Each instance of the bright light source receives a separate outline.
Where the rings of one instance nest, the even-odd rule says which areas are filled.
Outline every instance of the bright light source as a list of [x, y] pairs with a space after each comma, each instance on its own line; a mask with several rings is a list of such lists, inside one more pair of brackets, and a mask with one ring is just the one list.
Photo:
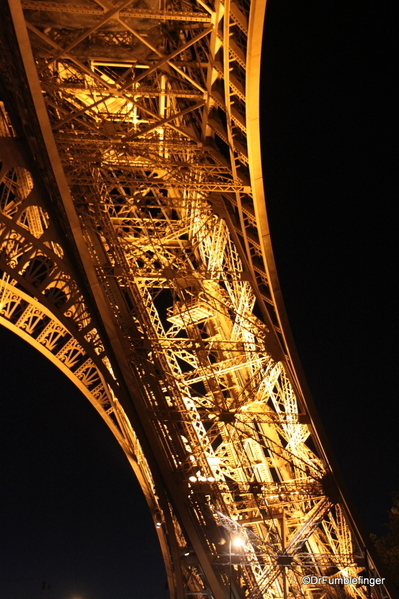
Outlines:
[[240, 547], [244, 545], [244, 540], [240, 537], [235, 537], [232, 541], [233, 545], [236, 547]]
[[212, 475], [210, 478], [209, 476], [207, 480], [210, 482], [214, 482], [215, 480], [215, 479]]
[[156, 527], [159, 528], [163, 525], [162, 524], [161, 522], [156, 522]]
[[196, 480], [198, 479], [194, 476], [190, 476], [189, 479], [189, 481], [194, 482], [198, 481]]

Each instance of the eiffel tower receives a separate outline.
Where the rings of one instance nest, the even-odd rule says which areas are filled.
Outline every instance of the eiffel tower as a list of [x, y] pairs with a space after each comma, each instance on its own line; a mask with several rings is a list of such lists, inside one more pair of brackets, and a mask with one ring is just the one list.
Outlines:
[[381, 599], [391, 596], [384, 583], [370, 586], [363, 580], [382, 578], [342, 494], [293, 348], [274, 264], [264, 199], [259, 134], [260, 61], [266, 0], [1, 0], [0, 205], [0, 322], [51, 360], [81, 390], [113, 432], [137, 476], [153, 518], [166, 567], [171, 599], [238, 599], [341, 598]]

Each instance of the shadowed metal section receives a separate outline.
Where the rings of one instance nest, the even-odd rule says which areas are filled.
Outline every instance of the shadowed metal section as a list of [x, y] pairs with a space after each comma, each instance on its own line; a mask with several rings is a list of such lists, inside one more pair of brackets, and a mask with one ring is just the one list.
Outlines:
[[[160, 538], [172, 598], [236, 599], [350, 597], [367, 598], [366, 587], [352, 583], [337, 587], [322, 581], [323, 576], [354, 578], [363, 573], [379, 576], [333, 476], [327, 450], [295, 357], [275, 269], [265, 207], [259, 141], [259, 87], [264, 1], [147, 0], [143, 2], [86, 0], [81, 2], [26, 0], [2, 4], [2, 74], [5, 105], [1, 109], [0, 275], [0, 321], [44, 353], [81, 389], [108, 424], [130, 460], [146, 496]], [[374, 598], [389, 596], [383, 585], [370, 590]], [[316, 575], [321, 581], [307, 586], [301, 581], [304, 575]]]
[[[121, 446], [137, 477], [156, 524], [160, 519], [161, 508], [154, 490], [153, 477], [136, 435], [118, 399], [123, 394], [117, 381], [99, 333], [93, 312], [89, 308], [79, 286], [76, 266], [65, 253], [66, 241], [59, 233], [44, 207], [47, 194], [27, 168], [32, 166], [27, 159], [23, 144], [15, 138], [15, 132], [1, 102], [0, 105], [0, 297], [0, 323], [32, 345], [61, 370], [87, 398], [109, 427]], [[164, 557], [167, 572], [170, 578], [170, 558], [163, 530], [156, 527]]]

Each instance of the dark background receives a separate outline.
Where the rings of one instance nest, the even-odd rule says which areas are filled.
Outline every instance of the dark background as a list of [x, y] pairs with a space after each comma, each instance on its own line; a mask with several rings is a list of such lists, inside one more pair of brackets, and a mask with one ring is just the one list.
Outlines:
[[[394, 71], [394, 22], [392, 5], [382, 2], [306, 2], [270, 0], [267, 11], [262, 78], [262, 136], [266, 193], [275, 255], [288, 315], [310, 388], [351, 495], [369, 530], [381, 535], [390, 503], [390, 492], [399, 489], [397, 393], [397, 277], [396, 253], [397, 221], [394, 177], [395, 143]], [[39, 599], [42, 580], [51, 583], [51, 591], [43, 591], [43, 597], [60, 599], [163, 599], [166, 595], [163, 568], [153, 526], [129, 466], [114, 438], [84, 397], [48, 361], [14, 335], [0, 327], [1, 461], [1, 514], [0, 599]]]
[[280, 0], [268, 4], [264, 42], [262, 133], [265, 183], [273, 246], [287, 311], [300, 357], [317, 407], [350, 492], [369, 530], [380, 534], [390, 503], [390, 492], [399, 489], [398, 428], [396, 415], [398, 358], [397, 275], [397, 197], [393, 163], [397, 161], [394, 98], [394, 15], [389, 4], [370, 2], [293, 2]]

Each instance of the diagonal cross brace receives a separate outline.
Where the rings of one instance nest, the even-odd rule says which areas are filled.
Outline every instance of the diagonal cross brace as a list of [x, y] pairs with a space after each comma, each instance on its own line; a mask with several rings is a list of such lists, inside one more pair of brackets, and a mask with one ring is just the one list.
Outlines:
[[105, 12], [104, 17], [99, 23], [87, 30], [65, 48], [54, 56], [48, 63], [38, 71], [39, 74], [45, 70], [51, 62], [53, 62], [65, 54], [66, 54], [73, 48], [102, 26], [111, 19], [114, 15], [118, 13], [132, 2], [132, 0], [124, 0], [115, 7]]

